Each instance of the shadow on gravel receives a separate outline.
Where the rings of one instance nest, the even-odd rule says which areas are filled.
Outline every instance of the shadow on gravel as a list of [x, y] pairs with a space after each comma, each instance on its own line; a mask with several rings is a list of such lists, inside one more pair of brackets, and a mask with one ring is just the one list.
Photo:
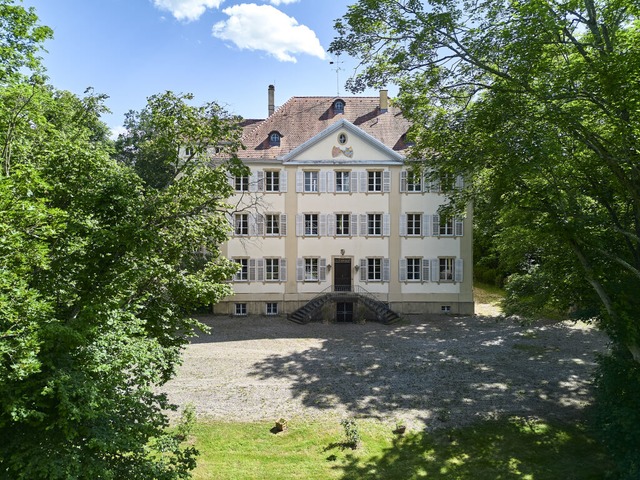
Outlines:
[[493, 418], [502, 414], [515, 414], [530, 417], [570, 419], [578, 416], [591, 401], [590, 380], [594, 365], [595, 352], [604, 351], [607, 342], [602, 334], [592, 329], [581, 329], [565, 323], [547, 323], [524, 327], [508, 321], [474, 317], [467, 318], [441, 317], [408, 325], [386, 326], [377, 324], [343, 325], [312, 324], [292, 327], [279, 320], [251, 327], [241, 322], [232, 329], [212, 321], [213, 333], [199, 340], [214, 342], [247, 340], [253, 338], [321, 338], [321, 346], [285, 354], [273, 354], [254, 366], [249, 375], [257, 380], [284, 379], [289, 381], [293, 395], [307, 407], [320, 410], [328, 410], [339, 407], [346, 408], [349, 414], [389, 419], [407, 412], [431, 429], [451, 424], [462, 425], [484, 418]]

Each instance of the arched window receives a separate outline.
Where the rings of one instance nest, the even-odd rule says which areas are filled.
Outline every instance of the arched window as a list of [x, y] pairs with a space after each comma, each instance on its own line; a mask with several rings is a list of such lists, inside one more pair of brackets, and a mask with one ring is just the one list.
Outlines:
[[334, 108], [334, 113], [344, 113], [344, 109], [345, 105], [344, 101], [340, 100], [336, 100], [334, 103], [333, 110]]
[[280, 144], [281, 136], [279, 132], [272, 132], [270, 135], [269, 140], [270, 146], [280, 146]]

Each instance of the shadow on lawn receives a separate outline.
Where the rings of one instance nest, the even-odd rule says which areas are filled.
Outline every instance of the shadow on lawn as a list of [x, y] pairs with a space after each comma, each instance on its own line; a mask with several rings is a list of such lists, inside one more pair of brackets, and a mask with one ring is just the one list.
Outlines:
[[541, 324], [527, 328], [508, 321], [499, 322], [486, 318], [449, 318], [397, 326], [385, 326], [376, 324], [354, 325], [312, 325], [299, 327], [316, 338], [323, 338], [320, 347], [312, 347], [285, 354], [275, 354], [256, 364], [250, 375], [260, 380], [284, 378], [290, 381], [293, 396], [301, 400], [305, 406], [319, 410], [345, 408], [350, 415], [373, 417], [390, 420], [398, 416], [409, 415], [431, 428], [472, 423], [477, 420], [509, 414], [547, 418], [577, 418], [591, 401], [590, 380], [594, 365], [594, 352], [604, 350], [606, 342], [601, 334], [593, 330], [571, 328], [565, 324]]
[[556, 423], [548, 424], [537, 422], [528, 423], [520, 419], [485, 422], [478, 425], [441, 433], [429, 434], [418, 433], [396, 438], [391, 446], [383, 451], [381, 455], [370, 458], [359, 458], [351, 454], [343, 465], [336, 465], [334, 469], [343, 471], [343, 480], [417, 479], [422, 478], [488, 480], [529, 478], [538, 480], [547, 479], [603, 479], [610, 464], [600, 449], [586, 434], [583, 427]]

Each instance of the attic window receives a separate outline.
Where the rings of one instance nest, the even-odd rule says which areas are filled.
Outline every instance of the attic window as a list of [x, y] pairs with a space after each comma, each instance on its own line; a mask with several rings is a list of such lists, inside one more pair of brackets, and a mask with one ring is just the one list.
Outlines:
[[334, 113], [344, 113], [344, 109], [345, 105], [344, 101], [340, 100], [336, 100], [334, 103], [333, 110], [334, 108]]
[[269, 138], [269, 142], [270, 146], [280, 146], [281, 136], [279, 132], [272, 132]]

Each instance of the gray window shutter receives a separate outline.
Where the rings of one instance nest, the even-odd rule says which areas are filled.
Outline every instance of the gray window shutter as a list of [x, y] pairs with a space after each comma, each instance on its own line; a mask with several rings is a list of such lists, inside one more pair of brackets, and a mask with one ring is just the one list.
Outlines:
[[389, 282], [390, 280], [390, 259], [388, 258], [383, 258], [382, 261], [382, 281], [385, 282]]
[[455, 282], [462, 282], [463, 280], [463, 259], [459, 258], [455, 258], [455, 265], [454, 278]]
[[335, 236], [335, 232], [336, 216], [335, 214], [327, 214], [327, 233], [326, 231], [327, 236]]
[[255, 281], [256, 279], [256, 259], [249, 259], [249, 269], [248, 273], [249, 281]]
[[360, 217], [360, 235], [363, 236], [367, 236], [368, 232], [368, 215], [366, 214], [361, 214]]
[[463, 236], [463, 219], [456, 217], [455, 220], [455, 228], [454, 233], [455, 231], [455, 236]]
[[296, 236], [303, 236], [304, 232], [304, 215], [302, 214], [296, 214]]
[[257, 281], [260, 282], [264, 282], [264, 278], [265, 278], [264, 274], [265, 262], [263, 258], [259, 258], [261, 259], [257, 259]]
[[407, 174], [409, 173], [405, 170], [406, 171], [401, 171], [400, 178], [400, 192], [407, 192], [407, 187], [408, 189], [407, 182], [408, 184], [407, 178]]
[[258, 190], [258, 182], [256, 172], [252, 172], [250, 175], [249, 182], [249, 191], [252, 192], [257, 192]]
[[280, 217], [280, 222], [279, 226], [280, 232], [280, 236], [286, 236], [287, 234], [287, 215], [285, 214], [281, 214]]
[[390, 236], [390, 226], [391, 218], [390, 214], [384, 214], [382, 219], [383, 221], [383, 226], [382, 230], [383, 236]]
[[431, 268], [431, 281], [434, 282], [438, 282], [439, 280], [439, 260], [437, 259], [432, 259], [430, 260]]
[[248, 216], [249, 226], [249, 236], [256, 236], [257, 234], [257, 214], [251, 214]]
[[362, 192], [367, 192], [368, 190], [368, 172], [364, 171], [366, 172], [358, 172], [360, 186], [359, 191]]
[[459, 176], [456, 176], [455, 184], [455, 188], [459, 190], [464, 188], [464, 180], [462, 176], [461, 175], [457, 175]]
[[280, 263], [279, 267], [279, 280], [283, 282], [287, 282], [287, 259], [285, 258], [280, 258], [279, 263]]
[[367, 267], [368, 263], [366, 258], [362, 258], [364, 259], [360, 259], [360, 281], [362, 282], [366, 282], [368, 277], [367, 272]]
[[430, 182], [430, 191], [433, 193], [440, 193], [441, 189], [440, 182], [438, 179], [435, 179]]
[[407, 279], [407, 260], [405, 259], [400, 259], [399, 262], [399, 281], [404, 283]]
[[327, 236], [327, 215], [325, 214], [320, 214], [318, 219], [319, 221], [318, 236], [322, 237]]
[[259, 236], [264, 236], [265, 234], [265, 216], [261, 214], [257, 214], [256, 217], [256, 234]]
[[439, 236], [440, 232], [440, 217], [438, 214], [434, 214], [433, 216], [432, 214], [432, 235], [435, 236]]
[[422, 227], [421, 232], [422, 236], [431, 236], [431, 222], [432, 220], [430, 215], [422, 214]]
[[350, 236], [357, 236], [358, 234], [358, 215], [353, 213], [350, 217], [350, 226], [349, 224], [350, 230]]
[[287, 188], [288, 178], [287, 171], [283, 170], [280, 171], [279, 184], [279, 188], [281, 192], [287, 192]]
[[323, 173], [325, 172], [318, 172], [319, 190], [320, 193], [326, 193], [327, 191], [327, 176]]
[[421, 264], [422, 262], [422, 273], [421, 278], [422, 282], [426, 282], [430, 281], [430, 264], [429, 259], [427, 259], [423, 258]]
[[[405, 214], [401, 214], [400, 217], [400, 236], [407, 236], [407, 215]], [[407, 172], [402, 172], [405, 173]]]
[[332, 193], [335, 191], [335, 176], [333, 171], [328, 171], [327, 173], [326, 171], [327, 181], [327, 192]]
[[302, 258], [297, 258], [296, 263], [296, 280], [301, 283], [304, 279], [304, 259]]
[[302, 171], [297, 171], [296, 174], [296, 192], [303, 192], [304, 188], [304, 175]]
[[257, 191], [259, 191], [261, 192], [265, 190], [264, 185], [264, 171], [258, 171], [257, 174]]
[[382, 191], [385, 192], [390, 192], [391, 182], [391, 172], [387, 170], [388, 171], [383, 171], [383, 180]]
[[326, 267], [327, 263], [326, 258], [320, 258], [319, 261], [319, 265], [318, 269], [319, 269], [318, 273], [318, 277], [320, 282], [325, 282], [326, 280]]
[[357, 172], [352, 171], [350, 174], [350, 190], [353, 194], [354, 193], [358, 192], [358, 177]]

